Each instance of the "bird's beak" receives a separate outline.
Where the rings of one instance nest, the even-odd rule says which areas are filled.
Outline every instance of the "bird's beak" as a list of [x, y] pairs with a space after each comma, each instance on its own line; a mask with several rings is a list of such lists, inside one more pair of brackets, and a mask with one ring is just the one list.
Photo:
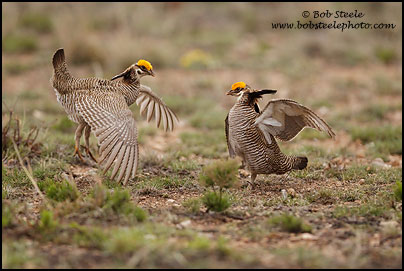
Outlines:
[[230, 95], [234, 94], [234, 91], [233, 90], [229, 90], [226, 94], [226, 95]]
[[149, 74], [154, 77], [155, 77], [155, 74], [152, 69], [151, 71], [150, 69]]

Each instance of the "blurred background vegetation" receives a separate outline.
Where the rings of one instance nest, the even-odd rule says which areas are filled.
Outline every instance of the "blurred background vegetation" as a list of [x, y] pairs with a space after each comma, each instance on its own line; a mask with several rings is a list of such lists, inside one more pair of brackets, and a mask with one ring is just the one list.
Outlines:
[[[3, 235], [10, 239], [3, 241], [3, 267], [92, 267], [96, 266], [139, 267], [293, 267], [402, 267], [401, 208], [391, 203], [394, 188], [395, 201], [401, 200], [402, 160], [402, 3], [177, 3], [2, 3], [2, 103], [3, 139], [13, 137], [47, 198], [61, 203], [50, 212], [42, 208], [29, 180], [19, 166], [11, 140], [4, 144], [2, 155]], [[78, 163], [73, 157], [75, 123], [70, 121], [57, 101], [49, 80], [53, 72], [51, 57], [60, 46], [64, 48], [69, 69], [74, 76], [111, 78], [142, 58], [152, 62], [156, 77], [142, 78], [142, 83], [151, 87], [181, 119], [180, 126], [172, 133], [167, 133], [146, 122], [135, 105], [131, 107], [139, 127], [140, 159], [138, 177], [122, 192], [120, 185], [103, 177], [103, 183], [115, 193], [95, 186], [101, 175], [95, 168]], [[278, 89], [277, 93], [260, 101], [262, 107], [271, 98], [290, 98], [311, 108], [328, 122], [338, 134], [335, 141], [314, 130], [306, 129], [293, 141], [279, 143], [284, 153], [308, 156], [310, 162], [306, 170], [292, 172], [287, 176], [260, 176], [260, 188], [253, 191], [239, 188], [229, 191], [230, 212], [240, 223], [201, 211], [201, 196], [204, 189], [197, 181], [203, 166], [228, 156], [223, 119], [236, 100], [224, 94], [236, 81], [244, 81], [252, 87]], [[272, 30], [272, 23], [321, 22], [331, 23], [334, 19], [302, 19], [302, 11], [352, 11], [358, 10], [366, 15], [360, 19], [337, 19], [337, 22], [393, 23], [397, 28], [380, 30]], [[311, 239], [297, 248], [284, 241], [295, 235], [281, 234], [275, 231], [312, 233], [319, 241], [313, 251]], [[21, 234], [24, 225], [38, 225], [41, 234]], [[61, 174], [74, 170], [76, 188], [68, 184]], [[382, 233], [382, 222], [393, 224], [393, 230]], [[73, 249], [53, 250], [57, 244], [71, 244]], [[129, 221], [118, 217], [129, 212], [135, 213]], [[137, 255], [144, 255], [145, 262], [139, 263], [130, 253]], [[184, 225], [200, 225], [199, 230], [182, 229]], [[78, 258], [75, 248], [89, 248]], [[147, 199], [139, 203], [144, 212], [135, 205], [140, 195]], [[183, 204], [184, 208], [169, 205], [168, 200]], [[288, 200], [284, 199], [280, 191], [288, 188]], [[222, 234], [230, 239], [229, 246], [220, 238]], [[96, 139], [91, 136], [91, 148], [96, 149]], [[87, 223], [87, 228], [79, 227], [81, 219]], [[375, 245], [370, 245], [377, 236], [381, 241]], [[249, 175], [241, 174], [240, 180], [246, 181]], [[286, 212], [270, 219], [278, 211]], [[28, 206], [21, 212], [20, 203]], [[9, 108], [14, 111], [10, 122]], [[232, 249], [241, 248], [239, 255]], [[345, 225], [341, 221], [354, 221]]]
[[[244, 81], [256, 88], [271, 88], [279, 90], [276, 97], [292, 98], [312, 108], [323, 116], [339, 132], [343, 131], [366, 144], [375, 140], [384, 141], [376, 133], [381, 126], [389, 134], [401, 136], [402, 56], [402, 40], [401, 3], [160, 3], [3, 3], [2, 26], [2, 102], [19, 113], [24, 114], [29, 123], [42, 126], [64, 134], [74, 131], [75, 125], [68, 121], [62, 109], [57, 103], [49, 79], [52, 74], [51, 57], [57, 48], [64, 47], [68, 64], [73, 75], [80, 77], [95, 76], [109, 78], [141, 58], [147, 59], [153, 64], [157, 78], [144, 78], [143, 83], [153, 88], [174, 110], [187, 126], [208, 131], [204, 139], [186, 132], [180, 135], [182, 141], [197, 148], [206, 141], [208, 145], [219, 136], [223, 144], [211, 150], [211, 154], [220, 152], [225, 156], [226, 148], [224, 143], [223, 120], [235, 100], [223, 94], [235, 81]], [[272, 29], [272, 22], [320, 21], [317, 19], [304, 19], [300, 16], [303, 10], [324, 10], [362, 11], [366, 15], [360, 19], [349, 19], [355, 22], [379, 22], [396, 24], [396, 29], [372, 30], [280, 30]], [[386, 154], [401, 154], [401, 139], [395, 138], [391, 150]], [[322, 135], [309, 131], [301, 136], [308, 139]], [[149, 126], [140, 135], [155, 135], [155, 130]], [[374, 148], [385, 151], [385, 143], [379, 141], [379, 146]], [[359, 128], [369, 126], [370, 131]], [[138, 110], [133, 110], [138, 120]], [[331, 23], [333, 19], [321, 20]]]

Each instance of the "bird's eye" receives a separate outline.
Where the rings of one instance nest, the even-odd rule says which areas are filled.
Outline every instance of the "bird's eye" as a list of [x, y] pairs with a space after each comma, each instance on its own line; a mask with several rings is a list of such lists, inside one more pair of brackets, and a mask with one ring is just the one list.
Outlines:
[[138, 70], [137, 71], [137, 72], [140, 76], [141, 72]]
[[146, 67], [142, 65], [141, 67], [140, 65], [140, 69], [143, 71], [147, 71]]
[[240, 91], [240, 87], [238, 87], [234, 90], [239, 91]]

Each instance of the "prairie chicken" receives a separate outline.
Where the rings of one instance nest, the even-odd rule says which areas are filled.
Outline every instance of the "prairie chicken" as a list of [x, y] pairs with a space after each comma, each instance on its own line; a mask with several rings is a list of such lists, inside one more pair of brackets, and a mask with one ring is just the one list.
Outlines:
[[[92, 130], [98, 140], [100, 157], [98, 163], [104, 167], [104, 174], [111, 166], [115, 162], [111, 178], [114, 179], [120, 169], [118, 181], [125, 177], [123, 183], [126, 184], [130, 177], [134, 178], [137, 168], [139, 155], [138, 151], [137, 132], [136, 124], [129, 106], [136, 102], [140, 107], [141, 115], [147, 111], [147, 120], [150, 121], [154, 114], [158, 128], [162, 121], [165, 131], [172, 130], [178, 120], [176, 116], [165, 104], [149, 87], [140, 84], [140, 78], [147, 75], [155, 76], [151, 64], [144, 60], [140, 60], [110, 80], [95, 78], [75, 78], [69, 73], [65, 60], [64, 49], [58, 49], [53, 57], [54, 74], [51, 79], [58, 101], [65, 110], [70, 120], [79, 124], [75, 133], [75, 150], [74, 154], [84, 161], [79, 149], [79, 145], [83, 130], [85, 134], [85, 146], [86, 152], [90, 158], [97, 162], [89, 148], [89, 137]], [[122, 77], [122, 81], [112, 81]]]
[[227, 95], [238, 96], [239, 98], [228, 114], [225, 121], [225, 129], [228, 148], [230, 157], [241, 156], [243, 163], [251, 173], [251, 184], [253, 185], [258, 174], [283, 174], [293, 169], [304, 169], [307, 165], [308, 159], [305, 157], [287, 156], [282, 153], [274, 137], [284, 141], [288, 141], [294, 138], [304, 127], [308, 127], [323, 131], [333, 138], [336, 136], [328, 124], [312, 111], [306, 107], [292, 100], [286, 99], [280, 99], [270, 100], [264, 109], [260, 110], [257, 101], [265, 94], [274, 94], [277, 90], [256, 90], [242, 82], [233, 83], [231, 90], [227, 92]]

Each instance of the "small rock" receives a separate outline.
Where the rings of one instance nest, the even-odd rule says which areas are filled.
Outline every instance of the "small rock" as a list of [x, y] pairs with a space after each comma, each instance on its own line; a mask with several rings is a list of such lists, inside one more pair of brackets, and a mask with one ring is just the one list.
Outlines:
[[361, 185], [363, 185], [365, 183], [365, 179], [360, 179], [358, 183]]
[[172, 199], [168, 199], [167, 201], [168, 203], [172, 203], [176, 200]]
[[249, 175], [248, 171], [244, 170], [245, 169], [240, 169], [239, 172], [242, 177], [248, 177]]
[[185, 228], [191, 225], [191, 220], [185, 220], [180, 223], [178, 224], [182, 227]]
[[302, 235], [300, 236], [302, 240], [317, 240], [318, 238], [318, 237], [312, 234], [308, 233], [302, 233], [304, 234], [300, 234]]
[[184, 162], [188, 159], [186, 157], [182, 156], [181, 156], [179, 160], [182, 162]]
[[295, 198], [297, 194], [295, 190], [293, 188], [289, 188], [287, 191], [288, 194], [293, 198]]
[[394, 228], [398, 226], [398, 222], [393, 220], [389, 221], [384, 221], [380, 222], [380, 226], [384, 228]]
[[288, 195], [285, 189], [282, 189], [281, 192], [283, 201], [284, 200], [286, 200], [288, 196]]
[[375, 158], [377, 159], [373, 160], [372, 165], [377, 166], [384, 168], [390, 168], [391, 166], [391, 165], [384, 163], [384, 161], [380, 158]]
[[373, 247], [381, 245], [380, 244], [380, 235], [381, 234], [377, 233], [375, 234], [371, 237], [369, 241], [369, 245]]
[[43, 112], [38, 110], [34, 110], [33, 112], [33, 116], [38, 119], [41, 120], [45, 119], [44, 118], [44, 114]]

